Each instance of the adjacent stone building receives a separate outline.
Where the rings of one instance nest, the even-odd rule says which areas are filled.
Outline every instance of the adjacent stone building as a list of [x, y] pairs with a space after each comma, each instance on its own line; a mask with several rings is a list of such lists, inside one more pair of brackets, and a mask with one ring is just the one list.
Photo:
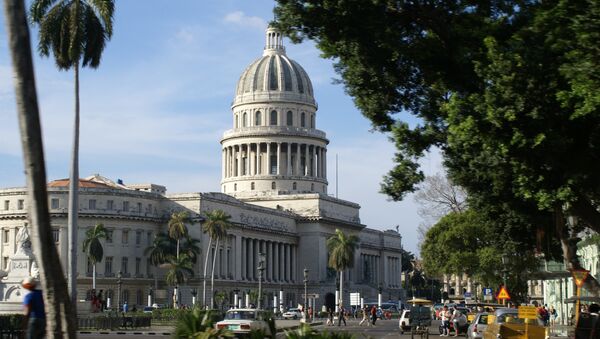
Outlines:
[[[166, 187], [154, 184], [131, 185], [96, 175], [80, 180], [79, 247], [83, 241], [86, 230], [101, 222], [109, 231], [109, 237], [103, 243], [105, 252], [103, 261], [97, 265], [97, 289], [117, 303], [117, 272], [122, 272], [121, 300], [140, 307], [146, 304], [151, 290], [154, 302], [170, 304], [171, 287], [164, 285], [164, 271], [153, 266], [145, 252], [158, 232], [166, 230], [166, 221], [174, 211], [189, 211], [193, 221], [188, 225], [191, 236], [200, 240], [202, 254], [194, 268], [195, 276], [179, 290], [181, 303], [192, 304], [192, 288], [201, 296], [203, 265], [209, 238], [201, 230], [204, 212], [220, 209], [230, 215], [234, 227], [229, 230], [227, 240], [211, 250], [217, 257], [214, 292], [226, 292], [226, 305], [232, 305], [236, 294], [242, 298], [251, 291], [257, 290], [259, 274], [257, 270], [260, 254], [264, 254], [263, 295], [262, 305], [270, 307], [288, 307], [303, 302], [304, 286], [304, 268], [308, 269], [308, 292], [314, 299], [317, 307], [335, 305], [336, 272], [327, 267], [328, 255], [325, 242], [337, 229], [360, 236], [360, 244], [355, 254], [355, 267], [344, 273], [344, 304], [349, 305], [349, 292], [361, 292], [366, 300], [376, 300], [380, 290], [384, 300], [397, 300], [401, 294], [401, 235], [395, 230], [379, 231], [367, 228], [360, 221], [358, 204], [327, 195], [327, 146], [329, 142], [325, 133], [317, 128], [317, 107], [310, 78], [302, 67], [286, 55], [281, 33], [269, 27], [263, 56], [250, 64], [240, 77], [232, 106], [233, 129], [224, 132], [222, 140], [222, 166], [221, 193], [195, 193], [167, 194]], [[25, 188], [0, 189], [0, 269], [10, 271], [11, 257], [16, 251], [16, 233], [27, 224]], [[48, 193], [54, 238], [66, 272], [68, 179], [49, 182]], [[92, 266], [79, 248], [78, 269], [78, 299], [86, 299], [91, 288]], [[13, 288], [10, 296], [0, 279], [0, 303], [15, 297]]]

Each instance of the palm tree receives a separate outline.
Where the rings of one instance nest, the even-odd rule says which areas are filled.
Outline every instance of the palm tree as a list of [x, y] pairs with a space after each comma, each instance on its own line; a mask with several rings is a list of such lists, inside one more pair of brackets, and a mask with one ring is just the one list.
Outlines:
[[181, 244], [180, 252], [181, 254], [185, 254], [189, 257], [193, 264], [196, 264], [198, 257], [198, 256], [201, 251], [200, 247], [199, 246], [200, 240], [186, 236]]
[[216, 249], [218, 249], [218, 241], [227, 235], [226, 231], [232, 224], [228, 221], [231, 217], [221, 210], [215, 210], [212, 211], [205, 212], [206, 220], [203, 225], [203, 232], [209, 234], [209, 241], [206, 252], [204, 268], [203, 295], [203, 305], [207, 306], [206, 301], [206, 277], [209, 254], [211, 250], [211, 246], [213, 239], [217, 241], [213, 257], [213, 263], [211, 279], [211, 291], [214, 291], [214, 270], [216, 254]]
[[168, 233], [171, 238], [177, 241], [176, 254], [177, 258], [179, 255], [180, 239], [187, 236], [188, 232], [186, 224], [189, 220], [189, 216], [187, 212], [183, 211], [179, 211], [181, 212], [176, 212], [172, 213], [170, 220], [168, 222]]
[[178, 308], [178, 297], [177, 299], [178, 286], [188, 280], [186, 278], [193, 276], [193, 264], [190, 258], [186, 254], [182, 254], [178, 257], [170, 256], [167, 263], [163, 264], [168, 270], [165, 279], [166, 283], [171, 286], [175, 286], [173, 295], [174, 303], [174, 308]]
[[340, 275], [340, 297], [339, 304], [341, 305], [343, 301], [343, 272], [347, 269], [352, 268], [354, 264], [354, 255], [359, 239], [356, 235], [347, 235], [339, 229], [336, 229], [335, 234], [328, 238], [327, 243], [327, 247], [330, 255], [328, 265], [338, 271]]
[[114, 0], [34, 0], [31, 5], [30, 14], [32, 21], [40, 27], [38, 49], [41, 56], [49, 56], [52, 51], [57, 67], [61, 70], [74, 69], [75, 103], [75, 110], [73, 142], [69, 188], [68, 223], [69, 252], [68, 281], [73, 304], [76, 308], [77, 238], [78, 203], [79, 169], [79, 118], [80, 114], [79, 91], [79, 66], [97, 68], [100, 63], [101, 56], [107, 41], [112, 37], [112, 24], [114, 9]]
[[37, 261], [40, 266], [40, 277], [44, 297], [48, 338], [74, 338], [76, 313], [73, 305], [70, 301], [57, 250], [52, 235], [48, 206], [44, 155], [34, 74], [29, 29], [23, 0], [5, 1], [5, 16], [12, 62], [14, 70], [14, 85], [22, 144], [28, 195], [28, 213], [32, 228], [31, 242]]
[[83, 243], [83, 251], [86, 252], [88, 258], [93, 266], [93, 280], [92, 289], [95, 290], [96, 288], [96, 264], [102, 261], [103, 257], [103, 248], [100, 239], [106, 239], [107, 235], [107, 232], [103, 224], [99, 223], [94, 226], [86, 231], [86, 237]]

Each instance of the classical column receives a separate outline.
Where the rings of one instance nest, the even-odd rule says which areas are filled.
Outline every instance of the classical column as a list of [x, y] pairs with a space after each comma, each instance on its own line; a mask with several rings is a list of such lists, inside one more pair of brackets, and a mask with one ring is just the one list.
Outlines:
[[241, 144], [236, 147], [238, 147], [237, 154], [237, 175], [238, 177], [242, 175], [242, 146]]
[[229, 157], [228, 162], [229, 162], [228, 166], [229, 170], [228, 177], [233, 177], [234, 175], [234, 148], [235, 147], [232, 146], [228, 147]]
[[273, 280], [277, 282], [280, 281], [279, 270], [279, 255], [278, 244], [279, 243], [275, 242], [273, 244], [274, 255], [274, 259], [273, 276], [274, 276]]
[[309, 172], [309, 144], [305, 144], [305, 161], [304, 172], [304, 176], [308, 176]]
[[291, 162], [291, 143], [288, 142], [287, 145], [287, 155], [286, 172], [289, 177], [292, 173]]
[[255, 161], [255, 173], [256, 175], [260, 175], [261, 173], [259, 164], [260, 160], [260, 142], [259, 142], [257, 143], [256, 144], [256, 151], [255, 156], [256, 154]]
[[270, 253], [271, 255], [270, 241], [266, 240], [268, 241], [265, 241], [265, 248], [266, 264], [265, 277], [265, 281], [271, 281], [270, 270], [271, 272], [272, 266], [271, 258]]
[[283, 243], [279, 243], [280, 263], [279, 261], [280, 266], [279, 271], [280, 276], [280, 280], [282, 281], [286, 280], [285, 277], [285, 260], [284, 245]]
[[325, 148], [323, 148], [323, 178], [327, 179], [327, 149]]
[[317, 146], [315, 145], [312, 150], [311, 155], [312, 164], [311, 165], [311, 173], [313, 177], [317, 177], [316, 170], [317, 163], [316, 154], [316, 150]]
[[224, 147], [222, 150], [222, 179], [225, 179], [226, 177], [226, 150]]
[[246, 151], [246, 158], [245, 175], [251, 175], [250, 159], [251, 147], [249, 142], [246, 146], [247, 150]]
[[281, 142], [278, 142], [277, 145], [277, 159], [276, 174], [279, 175], [281, 174], [280, 166], [281, 164]]
[[234, 275], [235, 280], [238, 281], [242, 280], [242, 261], [244, 256], [242, 254], [242, 248], [243, 244], [241, 240], [242, 237], [238, 235], [235, 235], [235, 246], [234, 251], [235, 255], [235, 259], [233, 263], [233, 266], [235, 270]]
[[265, 164], [266, 164], [266, 174], [269, 175], [271, 174], [270, 161], [271, 161], [270, 144], [272, 143], [268, 142], [267, 143], [267, 148]]
[[296, 247], [295, 245], [291, 245], [291, 281], [294, 282], [296, 281], [296, 271], [297, 273], [296, 266]]
[[272, 281], [276, 281], [275, 274], [275, 269], [276, 265], [275, 260], [275, 250], [274, 252], [275, 246], [273, 241], [270, 241], [269, 245], [270, 251], [271, 265], [270, 276], [270, 280]]
[[295, 167], [295, 171], [294, 171], [296, 176], [300, 176], [300, 172], [301, 148], [301, 144], [297, 143], [296, 146], [296, 155]]
[[246, 280], [247, 278], [247, 273], [246, 269], [247, 265], [247, 247], [246, 238], [239, 236], [238, 237], [240, 238], [241, 246], [240, 248], [241, 258], [240, 257], [241, 267], [240, 272], [241, 280]]
[[289, 276], [289, 270], [290, 268], [288, 264], [289, 260], [289, 244], [285, 244], [283, 245], [284, 255], [284, 279], [287, 283], [288, 282], [290, 281]]
[[249, 250], [250, 248], [249, 255], [249, 268], [249, 280], [253, 281], [254, 279], [255, 264], [254, 257], [255, 248], [254, 245], [254, 239], [249, 239]]

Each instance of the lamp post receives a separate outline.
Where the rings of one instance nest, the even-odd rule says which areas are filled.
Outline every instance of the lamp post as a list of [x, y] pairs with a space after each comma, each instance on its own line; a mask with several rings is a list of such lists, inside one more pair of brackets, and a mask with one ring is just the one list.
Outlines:
[[[501, 259], [503, 266], [503, 285], [505, 289], [507, 285], [507, 283], [508, 265], [510, 261], [508, 254], [504, 253], [501, 258]], [[505, 303], [505, 299], [503, 299], [503, 304]]]
[[149, 285], [148, 287], [148, 291], [147, 306], [150, 307], [152, 306], [152, 296], [153, 290], [152, 285]]
[[259, 261], [257, 269], [258, 271], [259, 284], [258, 287], [258, 292], [257, 309], [261, 309], [262, 289], [262, 280], [263, 272], [265, 268], [264, 266], [265, 258], [266, 257], [265, 253], [259, 252]]
[[381, 307], [382, 301], [382, 291], [383, 289], [381, 284], [379, 284], [378, 287], [378, 307]]
[[117, 285], [118, 289], [117, 304], [117, 311], [120, 312], [121, 310], [121, 296], [122, 278], [122, 273], [120, 270], [117, 274]]
[[196, 288], [192, 288], [190, 291], [190, 292], [192, 296], [192, 305], [195, 306], [196, 302], [196, 297], [198, 292]]
[[305, 267], [303, 271], [304, 277], [304, 291], [304, 299], [303, 316], [306, 323], [307, 317], [307, 292], [307, 286], [309, 275], [309, 270], [306, 268]]

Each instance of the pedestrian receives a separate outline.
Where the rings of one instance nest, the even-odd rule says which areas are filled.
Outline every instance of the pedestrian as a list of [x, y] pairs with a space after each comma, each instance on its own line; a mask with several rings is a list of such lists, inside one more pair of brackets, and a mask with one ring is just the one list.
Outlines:
[[450, 322], [452, 322], [455, 332], [454, 336], [457, 337], [460, 331], [460, 330], [467, 322], [466, 316], [456, 308], [454, 308], [450, 320]]
[[122, 309], [123, 313], [127, 313], [129, 309], [129, 307], [127, 301], [125, 301], [122, 307]]
[[25, 339], [37, 339], [45, 337], [46, 327], [44, 303], [42, 293], [41, 291], [35, 288], [37, 284], [33, 278], [29, 277], [22, 281], [22, 287], [30, 291], [29, 293], [25, 295], [23, 303], [25, 311], [25, 319], [27, 327], [26, 335]]
[[448, 309], [448, 306], [444, 305], [440, 313], [440, 318], [442, 322], [442, 331], [443, 333], [439, 336], [443, 336], [445, 337], [449, 336], [449, 322], [451, 314], [450, 313]]
[[377, 311], [375, 306], [374, 304], [371, 308], [370, 312], [372, 325], [375, 326], [375, 325], [377, 318]]
[[333, 320], [334, 316], [334, 312], [333, 312], [332, 308], [328, 308], [327, 313], [327, 320], [326, 325], [328, 326], [332, 326], [334, 325]]
[[359, 326], [362, 326], [363, 323], [366, 322], [367, 326], [371, 327], [371, 323], [369, 319], [369, 311], [368, 306], [365, 305], [362, 309], [362, 318], [359, 324]]
[[342, 320], [344, 322], [344, 326], [346, 326], [345, 311], [344, 307], [340, 304], [339, 308], [338, 321], [338, 326], [342, 326], [341, 325]]
[[556, 323], [556, 319], [557, 321], [558, 314], [556, 310], [552, 304], [549, 311], [551, 319], [551, 324], [553, 327]]

